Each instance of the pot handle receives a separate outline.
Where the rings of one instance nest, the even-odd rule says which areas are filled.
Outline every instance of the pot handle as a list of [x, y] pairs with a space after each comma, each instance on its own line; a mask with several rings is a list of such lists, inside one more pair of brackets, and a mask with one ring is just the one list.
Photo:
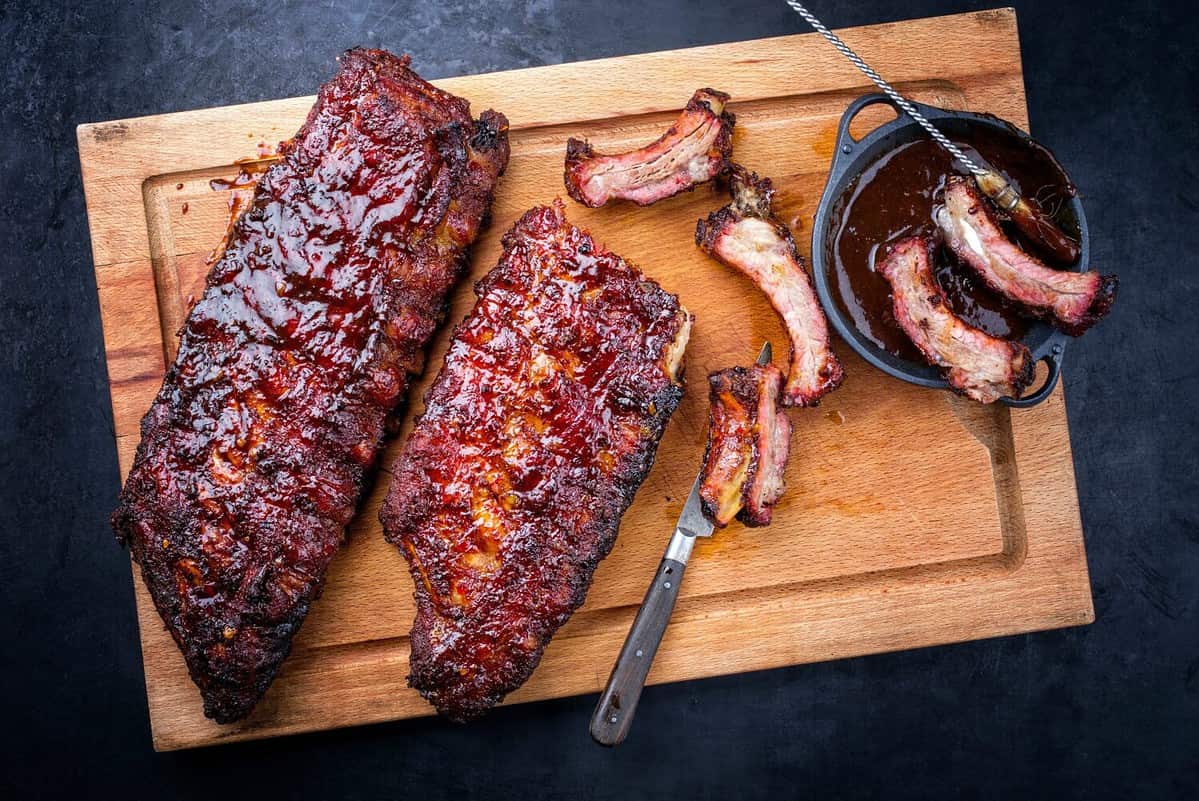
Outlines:
[[[858, 97], [848, 105], [841, 118], [838, 129], [836, 155], [848, 155], [844, 147], [849, 146], [851, 151], [861, 140], [853, 138], [849, 129], [854, 118], [867, 107], [883, 103], [891, 106], [900, 117], [910, 117], [905, 110], [893, 102], [891, 98], [882, 93], [875, 92]], [[927, 119], [934, 119], [947, 116], [947, 112], [943, 109], [937, 107], [924, 104], [905, 98], [921, 114]]]
[[854, 153], [861, 140], [855, 139], [850, 132], [851, 123], [862, 110], [881, 103], [891, 105], [899, 115], [906, 116], [902, 109], [895, 105], [887, 95], [880, 93], [870, 93], [857, 98], [848, 105], [841, 118], [838, 127], [828, 181], [830, 185], [841, 177], [848, 164], [852, 162]]
[[[872, 93], [859, 97], [851, 102], [843, 114], [839, 124], [837, 139], [837, 145], [845, 144], [855, 145], [862, 141], [854, 138], [850, 132], [850, 126], [854, 118], [867, 107], [883, 103], [890, 105], [895, 109], [898, 114], [903, 114], [902, 109], [894, 105], [887, 95], [880, 93]], [[840, 147], [837, 152], [842, 152]]]
[[1018, 399], [1007, 397], [1000, 398], [1000, 402], [1011, 408], [1029, 408], [1037, 405], [1045, 400], [1055, 388], [1060, 378], [1064, 353], [1064, 343], [1060, 341], [1059, 336], [1053, 336], [1046, 344], [1042, 352], [1034, 353], [1035, 364], [1045, 360], [1049, 369], [1049, 373], [1041, 387], [1031, 394], [1025, 395]]

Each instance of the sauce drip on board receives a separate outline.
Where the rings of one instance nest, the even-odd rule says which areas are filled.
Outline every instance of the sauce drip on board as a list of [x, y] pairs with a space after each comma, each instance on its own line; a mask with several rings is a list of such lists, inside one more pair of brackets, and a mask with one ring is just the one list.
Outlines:
[[[923, 363], [921, 355], [893, 319], [890, 286], [875, 270], [876, 259], [883, 258], [887, 244], [910, 235], [937, 236], [937, 227], [932, 216], [949, 175], [963, 172], [950, 155], [931, 140], [922, 138], [890, 151], [871, 164], [843, 193], [834, 210], [835, 221], [828, 247], [832, 269], [830, 277], [835, 300], [854, 322], [855, 326], [879, 347], [900, 358]], [[1077, 225], [1066, 202], [1076, 193], [1065, 173], [1048, 150], [1013, 134], [977, 126], [968, 137], [951, 137], [968, 156], [979, 156], [1005, 175], [1017, 190], [1038, 200], [1048, 214], [1071, 236], [1077, 235]], [[998, 337], [1022, 339], [1033, 323], [1012, 305], [985, 286], [981, 280], [943, 248], [938, 248], [933, 269], [953, 311], [972, 325]], [[1014, 227], [1005, 223], [1005, 232], [1024, 247], [1029, 247]]]

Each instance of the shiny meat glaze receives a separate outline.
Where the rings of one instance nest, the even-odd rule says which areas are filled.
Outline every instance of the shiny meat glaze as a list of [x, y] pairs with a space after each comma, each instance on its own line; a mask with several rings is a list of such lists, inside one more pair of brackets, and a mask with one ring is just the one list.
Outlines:
[[748, 367], [734, 367], [709, 375], [710, 409], [708, 440], [699, 492], [704, 514], [715, 526], [723, 528], [736, 517], [747, 526], [766, 526], [771, 522], [772, 509], [785, 489], [784, 474], [790, 446], [791, 423], [778, 403], [782, 379], [781, 371], [772, 365]]
[[246, 716], [270, 684], [323, 581], [326, 568], [341, 543], [384, 434], [385, 420], [405, 395], [409, 372], [420, 368], [423, 348], [444, 314], [446, 295], [464, 269], [464, 252], [489, 210], [495, 183], [508, 161], [507, 121], [490, 110], [474, 122], [467, 102], [433, 88], [408, 68], [408, 60], [377, 50], [348, 51], [297, 135], [280, 146], [281, 159], [264, 174], [248, 207], [233, 224], [223, 253], [207, 277], [206, 290], [184, 324], [178, 355], [142, 424], [142, 440], [113, 518], [114, 531], [142, 568], [143, 577], [202, 694], [206, 714], [224, 723]]
[[895, 319], [930, 363], [945, 369], [947, 379], [954, 390], [985, 404], [1006, 396], [1018, 399], [1032, 379], [1034, 367], [1029, 350], [1022, 344], [997, 338], [967, 324], [951, 311], [930, 267], [933, 244], [929, 238], [916, 236], [896, 242], [878, 270], [891, 283]]
[[789, 371], [782, 395], [782, 404], [789, 406], [815, 406], [823, 396], [837, 388], [845, 378], [842, 366], [830, 347], [827, 321], [789, 229], [772, 218], [771, 206], [774, 190], [770, 179], [760, 177], [735, 165], [730, 179], [733, 202], [697, 222], [695, 243], [715, 259], [747, 276], [764, 292], [783, 321], [789, 336], [791, 352]]
[[413, 628], [410, 683], [447, 716], [461, 721], [481, 714], [530, 677], [551, 637], [583, 601], [594, 570], [614, 544], [620, 519], [651, 467], [659, 438], [682, 395], [680, 364], [691, 318], [672, 295], [566, 221], [560, 204], [529, 210], [506, 235], [500, 264], [476, 285], [477, 302], [469, 317], [457, 327], [442, 370], [426, 396], [426, 409], [393, 467], [393, 482], [380, 516], [387, 536], [408, 559], [416, 587], [417, 615]]
[[645, 206], [688, 190], [719, 175], [727, 169], [732, 152], [732, 134], [736, 117], [723, 109], [729, 98], [727, 94], [709, 88], [696, 91], [680, 116], [657, 141], [640, 149], [620, 154], [608, 155], [596, 153], [586, 140], [568, 139], [564, 176], [565, 187], [571, 198], [588, 207], [600, 207], [612, 200], [624, 199]]
[[935, 219], [951, 251], [964, 263], [978, 274], [993, 290], [1013, 301], [1035, 316], [1043, 317], [1068, 334], [1078, 336], [1105, 315], [1113, 304], [1119, 280], [1115, 275], [1102, 276], [1095, 271], [1077, 272], [1050, 268], [1007, 237], [996, 220], [988, 202], [980, 193], [971, 179], [955, 176], [947, 181], [943, 205], [936, 210]]

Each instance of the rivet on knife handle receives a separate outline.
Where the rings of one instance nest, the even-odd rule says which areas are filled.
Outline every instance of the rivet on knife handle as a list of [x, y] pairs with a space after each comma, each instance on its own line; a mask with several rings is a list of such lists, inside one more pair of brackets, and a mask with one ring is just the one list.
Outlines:
[[615, 746], [624, 740], [628, 733], [636, 708], [653, 660], [671, 616], [685, 569], [685, 563], [665, 557], [661, 563], [619, 655], [605, 689], [601, 695], [590, 724], [590, 733], [595, 741], [605, 746]]

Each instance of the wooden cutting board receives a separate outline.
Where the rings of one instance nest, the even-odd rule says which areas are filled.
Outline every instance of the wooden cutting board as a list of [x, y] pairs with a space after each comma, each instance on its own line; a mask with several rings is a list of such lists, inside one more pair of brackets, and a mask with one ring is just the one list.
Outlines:
[[[819, 409], [797, 410], [787, 493], [767, 530], [733, 526], [699, 545], [650, 681], [665, 682], [1086, 623], [1093, 615], [1062, 392], [1032, 411], [986, 407], [891, 380], [867, 366], [838, 341], [849, 378]], [[804, 251], [830, 159], [835, 127], [846, 104], [871, 87], [815, 34], [796, 36], [444, 80], [437, 85], [471, 100], [475, 112], [494, 106], [511, 119], [512, 162], [497, 191], [493, 223], [474, 248], [470, 278], [454, 295], [450, 319], [459, 320], [473, 304], [470, 284], [497, 262], [501, 234], [528, 207], [564, 195], [561, 177], [565, 139], [584, 134], [601, 150], [629, 149], [658, 137], [696, 87], [712, 86], [733, 94], [737, 160], [776, 180], [779, 217], [791, 224]], [[294, 134], [314, 100], [308, 97], [79, 126], [78, 137], [104, 329], [120, 467], [127, 473], [139, 438], [139, 421], [158, 389], [190, 296], [200, 294], [208, 256], [227, 225], [228, 197], [208, 182], [236, 175], [235, 162]], [[534, 677], [508, 700], [514, 703], [600, 690], [671, 531], [703, 452], [707, 412], [706, 373], [752, 360], [764, 338], [783, 348], [786, 339], [765, 298], [746, 281], [705, 257], [692, 243], [695, 221], [726, 201], [706, 186], [646, 209], [622, 205], [593, 211], [568, 202], [567, 215], [679, 296], [698, 319], [687, 355], [690, 387], [661, 444], [656, 464], [626, 516], [614, 551], [598, 570], [586, 604], [555, 637]], [[199, 695], [141, 583], [135, 579], [154, 747], [165, 750], [431, 714], [431, 709], [405, 682], [413, 610], [411, 579], [399, 553], [383, 541], [376, 515], [390, 477], [383, 471], [374, 485], [285, 666], [251, 718], [223, 727], [203, 718]], [[1016, 14], [1006, 9], [847, 30], [844, 38], [907, 94], [935, 105], [989, 111], [1027, 128]], [[429, 370], [412, 391], [406, 432], [446, 348], [448, 329], [436, 336]], [[383, 457], [389, 465], [404, 434]]]

